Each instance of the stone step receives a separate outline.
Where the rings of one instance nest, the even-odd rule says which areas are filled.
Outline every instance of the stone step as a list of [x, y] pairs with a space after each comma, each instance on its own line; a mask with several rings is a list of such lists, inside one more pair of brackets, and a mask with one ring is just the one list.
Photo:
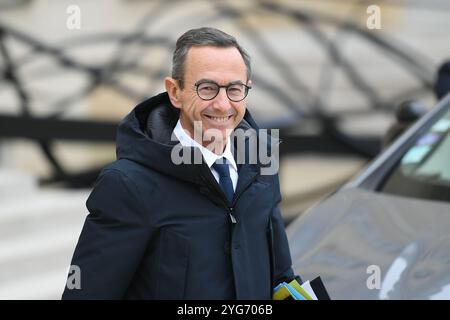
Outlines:
[[[21, 185], [28, 191], [21, 197], [18, 192], [9, 192], [9, 196], [1, 195], [0, 204], [0, 299], [60, 299], [66, 281], [68, 268], [86, 216], [88, 212], [85, 205], [90, 190], [75, 191], [59, 190], [43, 190], [28, 188], [26, 183]], [[20, 183], [16, 183], [16, 187], [20, 190]]]
[[0, 241], [0, 264], [2, 267], [2, 275], [0, 275], [0, 281], [2, 278], [3, 274], [9, 265], [14, 270], [16, 261], [29, 261], [26, 263], [32, 263], [31, 257], [39, 258], [47, 252], [62, 248], [72, 249], [73, 250], [78, 239], [82, 225], [77, 225], [75, 226], [58, 226], [53, 228], [45, 229], [39, 232], [36, 232], [28, 236], [23, 236], [6, 240]]
[[0, 225], [11, 223], [11, 222], [24, 221], [28, 219], [40, 219], [45, 217], [49, 217], [54, 214], [57, 214], [58, 210], [63, 214], [67, 211], [73, 209], [79, 210], [81, 212], [85, 212], [85, 203], [88, 197], [90, 190], [76, 191], [54, 190], [46, 190], [34, 192], [22, 197], [6, 197], [1, 199]]
[[49, 269], [45, 272], [32, 274], [33, 275], [24, 275], [4, 285], [0, 285], [0, 300], [25, 300], [60, 299], [65, 286], [67, 275], [67, 268], [60, 268], [58, 269]]

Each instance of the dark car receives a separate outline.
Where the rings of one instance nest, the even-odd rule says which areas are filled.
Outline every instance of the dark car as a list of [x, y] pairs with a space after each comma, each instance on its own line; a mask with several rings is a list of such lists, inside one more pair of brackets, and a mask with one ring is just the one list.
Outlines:
[[450, 94], [441, 101], [383, 152], [358, 176], [326, 199], [304, 213], [287, 228], [295, 272], [305, 279], [312, 279], [320, 275], [332, 299], [450, 299]]

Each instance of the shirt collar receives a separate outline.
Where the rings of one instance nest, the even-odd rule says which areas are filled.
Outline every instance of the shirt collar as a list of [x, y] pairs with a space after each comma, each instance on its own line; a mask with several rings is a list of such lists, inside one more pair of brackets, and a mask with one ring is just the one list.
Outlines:
[[237, 172], [237, 166], [231, 151], [230, 142], [230, 137], [228, 137], [227, 143], [224, 151], [222, 155], [218, 155], [212, 152], [208, 149], [199, 144], [198, 142], [191, 138], [189, 134], [182, 128], [180, 120], [179, 119], [173, 131], [173, 132], [180, 142], [182, 146], [189, 147], [195, 147], [199, 148], [203, 156], [203, 157], [209, 168], [215, 163], [215, 161], [223, 157], [227, 160], [227, 163], [231, 165]]

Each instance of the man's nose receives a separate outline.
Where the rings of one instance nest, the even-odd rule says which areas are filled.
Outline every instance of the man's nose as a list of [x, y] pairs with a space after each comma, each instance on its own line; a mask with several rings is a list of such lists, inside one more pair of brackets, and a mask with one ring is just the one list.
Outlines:
[[227, 111], [231, 106], [230, 101], [228, 97], [226, 92], [226, 88], [220, 88], [218, 94], [214, 100], [214, 105], [213, 103], [214, 108], [219, 109], [222, 111]]

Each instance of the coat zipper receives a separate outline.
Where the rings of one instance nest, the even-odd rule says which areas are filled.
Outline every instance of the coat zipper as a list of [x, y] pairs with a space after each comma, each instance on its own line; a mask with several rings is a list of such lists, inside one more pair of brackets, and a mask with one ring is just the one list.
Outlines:
[[228, 206], [228, 204], [226, 204], [226, 208], [228, 209], [229, 214], [232, 224], [236, 224], [237, 222], [237, 221], [233, 214], [234, 208], [237, 202], [240, 197], [249, 186], [256, 180], [257, 176], [256, 174], [245, 186], [242, 190], [236, 197], [233, 201], [231, 206]]
[[[224, 199], [221, 195], [220, 198], [224, 207], [227, 211], [231, 222], [233, 225], [237, 223], [237, 221], [233, 213], [234, 209], [234, 207], [242, 194], [256, 179], [258, 175], [255, 175], [245, 186], [242, 190], [236, 197], [233, 201], [231, 205], [232, 206], [229, 206], [227, 201], [224, 201]], [[206, 183], [207, 181], [207, 180], [202, 174], [201, 177]], [[221, 189], [216, 189], [219, 190], [223, 193]]]

